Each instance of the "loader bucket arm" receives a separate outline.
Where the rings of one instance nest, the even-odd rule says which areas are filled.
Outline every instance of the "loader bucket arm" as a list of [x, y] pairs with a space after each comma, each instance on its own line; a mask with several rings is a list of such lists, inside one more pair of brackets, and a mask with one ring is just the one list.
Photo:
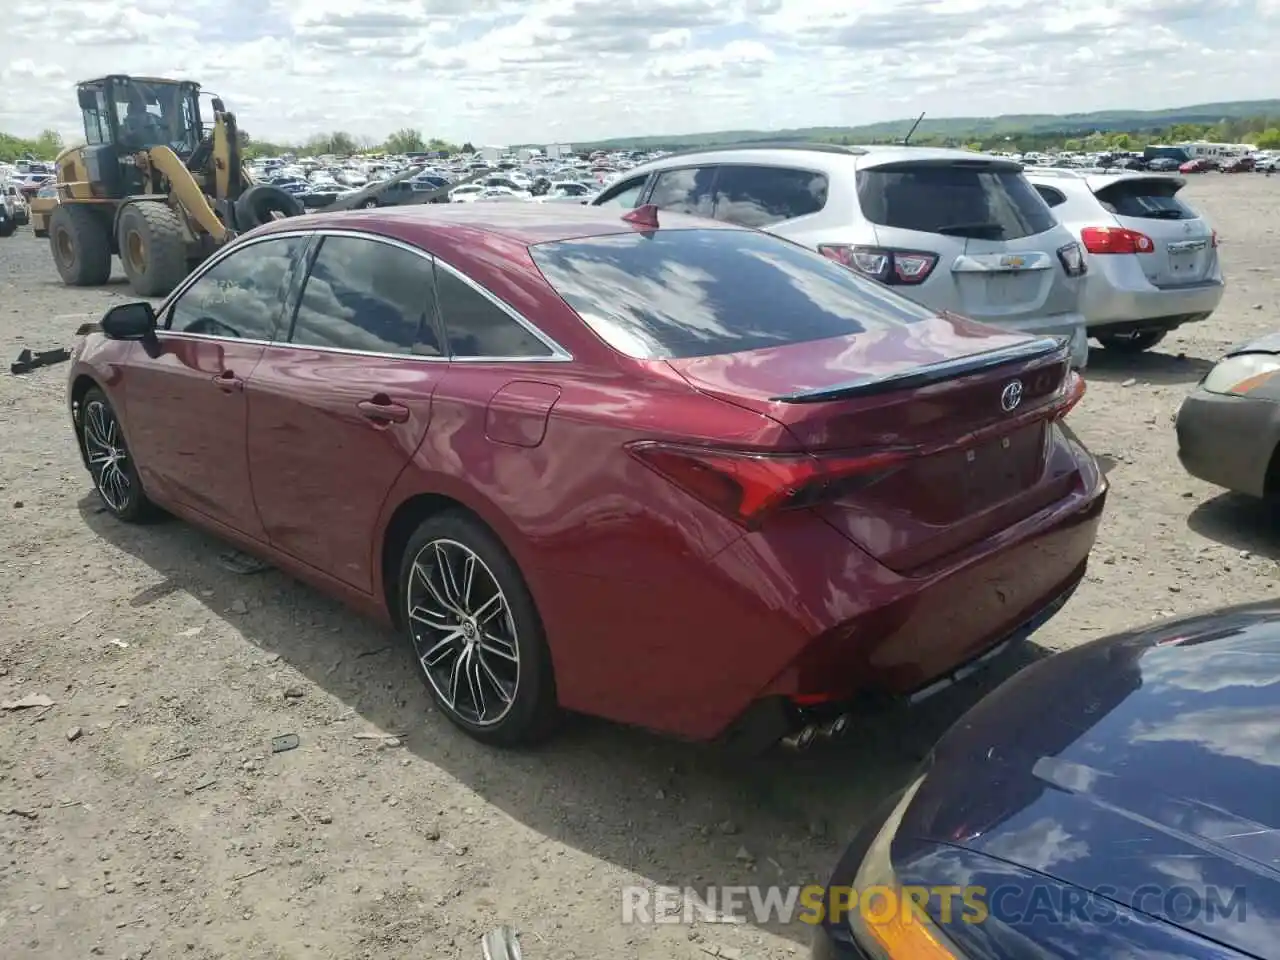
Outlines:
[[153, 169], [165, 176], [169, 182], [171, 195], [183, 209], [189, 219], [218, 243], [224, 242], [229, 237], [229, 231], [210, 204], [202, 189], [184, 163], [172, 149], [164, 146], [155, 146], [148, 150], [149, 161]]

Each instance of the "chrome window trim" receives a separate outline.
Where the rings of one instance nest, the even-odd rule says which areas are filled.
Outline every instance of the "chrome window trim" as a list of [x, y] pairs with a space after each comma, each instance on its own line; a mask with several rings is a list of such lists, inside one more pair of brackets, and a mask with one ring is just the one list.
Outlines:
[[321, 227], [314, 229], [286, 230], [231, 243], [205, 261], [160, 304], [156, 314], [166, 318], [174, 303], [207, 273], [232, 254], [247, 247], [279, 239], [325, 237], [355, 237], [400, 248], [444, 269], [478, 293], [537, 339], [552, 352], [546, 356], [486, 356], [472, 357], [450, 356], [430, 357], [413, 354], [386, 353], [345, 348], [296, 344], [288, 340], [264, 340], [191, 333], [161, 328], [164, 335], [202, 340], [251, 344], [389, 359], [433, 362], [494, 363], [536, 363], [573, 361], [572, 354], [511, 306], [456, 267], [426, 250], [401, 240], [366, 231], [336, 227]]

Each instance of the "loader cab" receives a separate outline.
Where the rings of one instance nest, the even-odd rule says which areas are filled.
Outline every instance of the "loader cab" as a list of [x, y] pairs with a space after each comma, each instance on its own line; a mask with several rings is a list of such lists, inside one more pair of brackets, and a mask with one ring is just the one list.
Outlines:
[[110, 197], [123, 197], [140, 188], [141, 178], [127, 158], [156, 146], [167, 146], [186, 161], [200, 145], [202, 130], [199, 103], [199, 85], [193, 82], [111, 75], [78, 84], [77, 89], [86, 138], [84, 154], [90, 181], [101, 184]]

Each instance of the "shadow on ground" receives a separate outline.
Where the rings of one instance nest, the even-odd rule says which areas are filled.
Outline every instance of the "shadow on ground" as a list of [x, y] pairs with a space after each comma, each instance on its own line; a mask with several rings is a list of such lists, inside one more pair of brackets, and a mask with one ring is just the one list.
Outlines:
[[1280, 562], [1280, 503], [1265, 501], [1234, 493], [1224, 493], [1197, 506], [1188, 517], [1188, 525], [1191, 530], [1206, 538], [1233, 549], [1244, 550]]
[[[825, 883], [845, 842], [882, 798], [899, 788], [937, 738], [962, 711], [1005, 678], [1048, 652], [1030, 643], [1013, 648], [976, 675], [914, 709], [865, 717], [844, 740], [795, 753], [781, 749], [752, 759], [735, 758], [714, 747], [679, 742], [599, 721], [573, 717], [558, 737], [537, 751], [515, 752], [486, 748], [457, 731], [432, 707], [406, 645], [396, 636], [277, 571], [240, 576], [220, 567], [216, 558], [227, 546], [178, 520], [133, 527], [116, 522], [91, 494], [80, 501], [80, 511], [92, 531], [153, 569], [163, 579], [129, 600], [136, 609], [176, 592], [187, 592], [256, 646], [274, 653], [377, 728], [404, 733], [404, 746], [462, 783], [503, 812], [549, 838], [636, 873], [654, 883], [682, 886]], [[807, 946], [810, 928], [798, 924], [770, 928], [777, 934]], [[227, 613], [227, 597], [252, 597], [247, 615]]]
[[1143, 383], [1162, 385], [1193, 384], [1198, 382], [1213, 365], [1214, 361], [1178, 354], [1162, 353], [1154, 350], [1138, 353], [1128, 353], [1111, 349], [1093, 347], [1090, 351], [1087, 365], [1084, 371], [1084, 378], [1110, 382], [1122, 383], [1130, 379]]

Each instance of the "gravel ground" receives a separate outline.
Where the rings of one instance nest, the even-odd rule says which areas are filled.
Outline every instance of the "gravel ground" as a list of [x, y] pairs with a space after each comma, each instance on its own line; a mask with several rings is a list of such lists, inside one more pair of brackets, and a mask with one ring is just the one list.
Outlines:
[[[0, 954], [8, 960], [88, 957], [366, 958], [479, 957], [480, 935], [500, 921], [517, 927], [529, 958], [782, 958], [805, 953], [804, 926], [623, 926], [620, 889], [627, 884], [822, 883], [858, 820], [905, 775], [923, 747], [962, 706], [1023, 659], [1166, 615], [1272, 595], [1280, 552], [1271, 513], [1184, 476], [1176, 461], [1171, 419], [1183, 395], [1228, 345], [1275, 328], [1280, 307], [1280, 179], [1206, 174], [1186, 189], [1219, 229], [1231, 287], [1217, 316], [1171, 337], [1150, 354], [1128, 359], [1093, 351], [1087, 396], [1070, 423], [1104, 463], [1114, 487], [1090, 574], [1077, 596], [1028, 648], [925, 712], [870, 721], [844, 744], [746, 761], [597, 722], [579, 720], [545, 750], [514, 755], [478, 747], [435, 714], [398, 640], [276, 572], [239, 577], [217, 564], [219, 544], [180, 522], [130, 529], [100, 513], [74, 449], [63, 400], [65, 365], [0, 379], [0, 702], [43, 693], [53, 706], [0, 712]], [[128, 290], [69, 290], [58, 282], [46, 247], [25, 229], [0, 245], [0, 354], [58, 346]], [[299, 748], [272, 754], [271, 739], [297, 733]]]

